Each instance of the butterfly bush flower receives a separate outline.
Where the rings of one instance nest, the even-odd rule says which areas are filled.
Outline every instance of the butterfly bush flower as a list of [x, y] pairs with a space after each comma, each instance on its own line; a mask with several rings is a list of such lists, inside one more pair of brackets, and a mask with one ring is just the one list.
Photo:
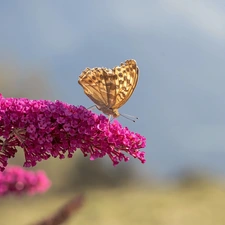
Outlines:
[[122, 160], [127, 161], [130, 159], [124, 154], [127, 153], [136, 158], [137, 158], [143, 163], [145, 162], [144, 153], [139, 150], [145, 147], [145, 138], [139, 134], [129, 131], [127, 127], [123, 128], [116, 120], [112, 124], [105, 116], [95, 114], [82, 106], [77, 107], [69, 104], [58, 101], [53, 102], [48, 100], [31, 100], [24, 98], [5, 98], [0, 94], [0, 169], [2, 172], [7, 165], [8, 159], [15, 156], [18, 146], [23, 149], [25, 157], [24, 167], [35, 166], [37, 162], [47, 159], [52, 156], [62, 159], [66, 157], [71, 158], [75, 151], [79, 149], [83, 152], [84, 156], [90, 155], [91, 160], [108, 155], [112, 161], [114, 165], [118, 164]]
[[37, 171], [35, 172], [31, 171], [27, 171], [22, 168], [18, 166], [10, 166], [5, 169], [1, 174], [0, 172], [0, 196], [3, 196], [13, 194], [19, 195], [23, 194], [32, 195], [45, 192], [48, 190], [51, 185], [51, 183], [44, 171]]

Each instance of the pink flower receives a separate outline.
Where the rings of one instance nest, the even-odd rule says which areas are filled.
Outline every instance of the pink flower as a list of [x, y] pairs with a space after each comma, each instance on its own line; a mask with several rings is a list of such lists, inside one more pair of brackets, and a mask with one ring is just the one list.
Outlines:
[[127, 161], [130, 159], [124, 154], [127, 153], [136, 158], [137, 158], [143, 163], [145, 162], [144, 153], [138, 150], [146, 146], [146, 139], [139, 134], [129, 131], [127, 127], [123, 128], [117, 121], [110, 123], [108, 119], [102, 115], [97, 115], [82, 106], [77, 107], [58, 101], [53, 102], [45, 100], [30, 100], [23, 98], [5, 98], [0, 94], [0, 169], [2, 172], [7, 165], [8, 159], [15, 156], [18, 146], [24, 148], [25, 160], [24, 167], [35, 166], [38, 161], [45, 160], [52, 156], [62, 159], [66, 156], [71, 157], [78, 148], [83, 152], [84, 156], [90, 155], [91, 160], [108, 155], [112, 161], [114, 165], [118, 164], [122, 160]]
[[0, 196], [3, 196], [11, 194], [21, 195], [22, 194], [35, 195], [33, 194], [43, 193], [47, 191], [51, 185], [51, 183], [44, 171], [37, 171], [35, 172], [31, 171], [27, 171], [22, 168], [18, 166], [11, 166], [4, 169], [6, 170], [1, 173], [0, 174]]

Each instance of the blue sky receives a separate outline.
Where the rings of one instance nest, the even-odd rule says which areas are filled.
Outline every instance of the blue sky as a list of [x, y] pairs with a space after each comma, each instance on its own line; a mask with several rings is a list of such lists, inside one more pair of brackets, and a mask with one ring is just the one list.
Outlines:
[[48, 76], [44, 78], [51, 84], [54, 98], [76, 105], [92, 106], [91, 102], [83, 93], [82, 89], [77, 82], [78, 77], [84, 68], [98, 66], [113, 67], [128, 59], [136, 59], [140, 70], [140, 79], [133, 96], [119, 112], [138, 116], [139, 120], [135, 124], [121, 117], [119, 121], [125, 126], [147, 137], [147, 162], [144, 166], [134, 162], [144, 171], [164, 176], [186, 167], [206, 169], [216, 174], [225, 174], [225, 87], [225, 3], [218, 0], [160, 0], [156, 1], [150, 0], [122, 0], [106, 1], [102, 0], [90, 1], [58, 1], [42, 0], [27, 1], [0, 1], [0, 25], [1, 29], [0, 48], [0, 60], [13, 57], [22, 68], [34, 66], [44, 68], [48, 71]]

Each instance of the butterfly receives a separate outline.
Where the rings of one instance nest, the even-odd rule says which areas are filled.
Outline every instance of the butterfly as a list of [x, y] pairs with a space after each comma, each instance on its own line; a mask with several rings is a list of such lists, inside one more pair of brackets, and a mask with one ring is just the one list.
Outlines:
[[87, 68], [83, 71], [79, 77], [78, 82], [83, 88], [86, 95], [95, 103], [97, 108], [105, 114], [111, 116], [115, 118], [121, 115], [117, 110], [126, 103], [131, 96], [137, 84], [138, 80], [139, 73], [139, 69], [135, 60], [131, 59], [111, 69], [105, 68]]

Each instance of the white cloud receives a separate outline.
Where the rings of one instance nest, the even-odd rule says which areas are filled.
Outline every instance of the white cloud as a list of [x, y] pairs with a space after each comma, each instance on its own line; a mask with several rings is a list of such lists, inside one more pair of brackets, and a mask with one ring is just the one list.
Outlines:
[[[223, 39], [225, 36], [225, 11], [220, 8], [219, 4], [212, 0], [211, 1], [203, 0], [169, 0], [149, 1], [141, 0], [143, 1], [128, 0], [123, 1], [115, 1], [111, 8], [111, 12], [115, 15], [115, 18], [118, 22], [123, 24], [125, 28], [129, 29], [133, 29], [134, 32], [138, 32], [139, 30], [147, 32], [155, 32], [156, 29], [163, 33], [167, 31], [167, 34], [174, 34], [174, 30], [174, 29], [178, 29], [183, 28], [187, 27], [187, 23], [194, 27], [198, 30], [206, 35], [216, 38]], [[171, 27], [173, 30], [171, 33]]]
[[176, 14], [176, 13], [181, 17], [182, 17], [191, 23], [192, 25], [206, 33], [210, 36], [212, 36], [216, 38], [224, 38], [225, 36], [225, 11], [220, 8], [219, 4], [212, 0], [211, 1], [203, 0], [182, 0], [184, 1], [176, 0], [164, 0], [164, 3], [168, 5], [166, 6], [171, 10]]

